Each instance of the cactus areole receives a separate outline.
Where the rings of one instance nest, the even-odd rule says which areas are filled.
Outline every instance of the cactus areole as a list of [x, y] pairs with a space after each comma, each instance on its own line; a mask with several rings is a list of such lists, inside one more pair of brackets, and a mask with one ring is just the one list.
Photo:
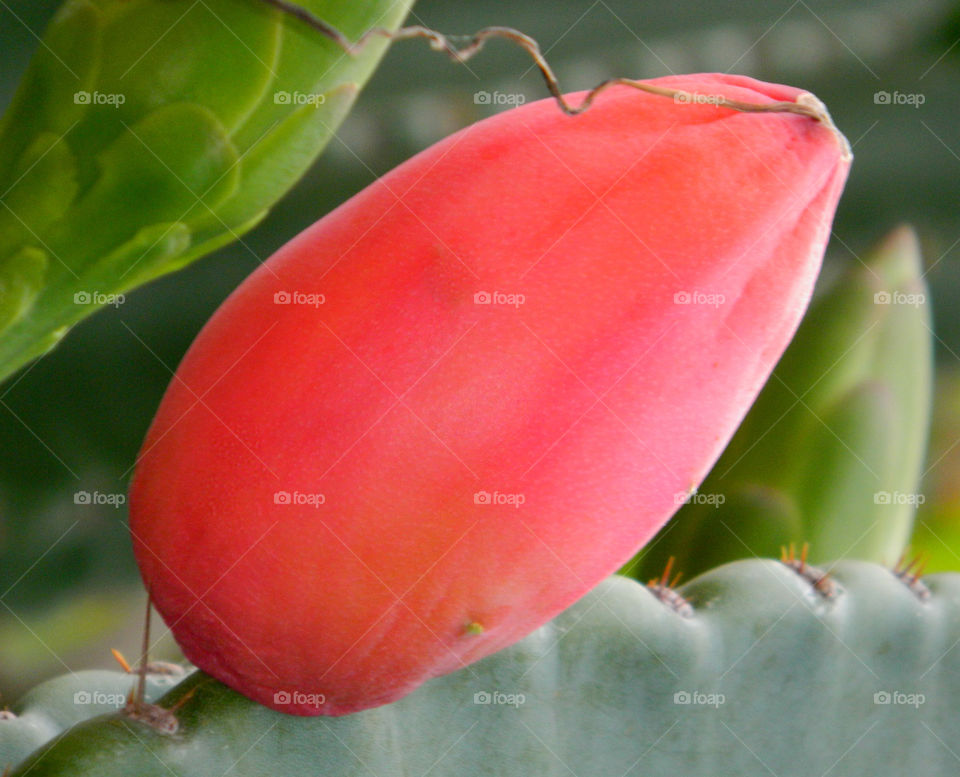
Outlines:
[[515, 642], [560, 612], [633, 555], [700, 483], [728, 441], [795, 331], [811, 293], [849, 164], [849, 149], [826, 115], [742, 112], [716, 105], [717, 96], [757, 105], [783, 101], [823, 107], [801, 90], [728, 75], [694, 75], [648, 82], [684, 91], [685, 100], [647, 94], [626, 86], [610, 88], [581, 116], [564, 116], [551, 99], [529, 104], [467, 127], [401, 165], [285, 245], [232, 294], [199, 335], [178, 369], [145, 440], [131, 491], [131, 525], [136, 556], [155, 603], [190, 660], [235, 689], [274, 709], [304, 715], [349, 713], [396, 700], [432, 677], [448, 673]]

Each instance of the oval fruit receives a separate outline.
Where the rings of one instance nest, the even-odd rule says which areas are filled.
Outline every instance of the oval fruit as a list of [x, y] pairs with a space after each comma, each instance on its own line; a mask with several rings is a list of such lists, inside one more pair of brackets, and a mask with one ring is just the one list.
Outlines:
[[[561, 611], [620, 565], [657, 531], [711, 468], [788, 343], [808, 302], [849, 164], [848, 148], [829, 120], [787, 113], [742, 113], [702, 100], [683, 102], [615, 86], [579, 117], [564, 116], [551, 99], [529, 104], [470, 126], [402, 164], [284, 246], [237, 289], [207, 324], [178, 368], [145, 441], [131, 491], [131, 525], [137, 559], [154, 601], [191, 662], [269, 707], [297, 714], [343, 714], [395, 700], [432, 677], [455, 670], [516, 641]], [[650, 83], [754, 103], [813, 99], [796, 89], [723, 74], [662, 78]]]

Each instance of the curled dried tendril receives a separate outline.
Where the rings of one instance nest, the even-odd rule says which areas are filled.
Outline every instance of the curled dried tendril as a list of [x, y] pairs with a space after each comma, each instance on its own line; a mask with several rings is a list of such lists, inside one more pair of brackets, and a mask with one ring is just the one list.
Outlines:
[[[812, 94], [802, 92], [795, 102], [783, 101], [756, 103], [734, 100], [718, 94], [703, 95], [622, 77], [608, 79], [589, 90], [577, 105], [570, 104], [562, 93], [557, 79], [535, 39], [513, 28], [498, 26], [485, 27], [472, 35], [449, 36], [419, 25], [404, 27], [394, 31], [380, 27], [370, 28], [353, 43], [341, 32], [306, 9], [288, 0], [264, 0], [262, 1], [301, 21], [334, 42], [349, 55], [359, 54], [373, 38], [386, 38], [394, 41], [419, 38], [428, 40], [432, 49], [445, 53], [455, 62], [464, 63], [481, 51], [488, 40], [498, 38], [515, 43], [528, 53], [541, 73], [549, 91], [563, 112], [569, 115], [577, 115], [587, 110], [601, 92], [615, 85], [628, 86], [647, 93], [671, 98], [678, 102], [689, 103], [706, 103], [739, 111], [759, 113], [782, 112], [798, 114], [822, 122], [836, 133], [844, 148], [845, 156], [849, 156], [849, 146], [834, 125], [824, 104]], [[461, 46], [454, 45], [453, 40], [463, 41]]]

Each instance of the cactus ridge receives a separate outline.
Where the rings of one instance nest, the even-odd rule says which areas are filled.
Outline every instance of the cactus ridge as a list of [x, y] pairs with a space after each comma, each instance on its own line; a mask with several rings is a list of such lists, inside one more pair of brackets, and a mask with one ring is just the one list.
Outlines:
[[[709, 776], [720, 774], [793, 777], [824, 773], [840, 763], [845, 774], [940, 776], [956, 775], [955, 757], [941, 744], [960, 738], [955, 702], [960, 686], [960, 574], [946, 573], [920, 579], [914, 563], [892, 569], [868, 562], [842, 561], [828, 566], [828, 577], [788, 549], [783, 560], [743, 560], [707, 572], [677, 589], [664, 586], [662, 574], [649, 588], [624, 577], [612, 577], [530, 637], [461, 671], [434, 680], [394, 704], [336, 718], [285, 715], [248, 700], [200, 671], [194, 673], [158, 701], [177, 714], [179, 729], [174, 736], [125, 717], [122, 711], [83, 721], [57, 735], [13, 769], [10, 777], [103, 777], [171, 775], [251, 777], [277, 773], [321, 773], [326, 777], [371, 772], [381, 777], [429, 773], [434, 777], [479, 777], [483, 775], [597, 775], [622, 774]], [[687, 611], [679, 613], [668, 590], [683, 598]]]

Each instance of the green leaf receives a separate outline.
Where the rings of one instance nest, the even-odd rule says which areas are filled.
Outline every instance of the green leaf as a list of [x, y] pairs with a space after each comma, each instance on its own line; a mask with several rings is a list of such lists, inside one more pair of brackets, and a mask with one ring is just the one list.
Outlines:
[[[136, 233], [131, 227], [138, 224], [149, 225], [160, 222], [189, 222], [204, 215], [235, 192], [239, 186], [238, 153], [211, 111], [191, 104], [177, 104], [160, 108], [129, 128], [100, 155], [99, 166], [101, 173], [95, 185], [76, 202], [69, 223], [63, 223], [53, 238], [53, 247], [58, 255], [78, 257], [72, 267], [78, 274]], [[89, 225], [77, 245], [74, 222]]]
[[944, 365], [938, 369], [928, 468], [924, 475], [923, 503], [919, 506], [913, 535], [910, 543], [912, 552], [920, 558], [924, 568], [932, 572], [960, 570], [960, 445], [956, 444], [960, 436], [960, 369]]
[[[377, 38], [358, 56], [348, 56], [331, 41], [290, 16], [256, 0], [210, 0], [192, 4], [175, 0], [67, 0], [52, 22], [0, 126], [0, 279], [22, 249], [47, 253], [46, 275], [29, 303], [7, 300], [6, 331], [0, 337], [0, 381], [58, 341], [71, 325], [96, 309], [95, 304], [78, 310], [73, 304], [74, 294], [89, 292], [92, 277], [102, 293], [113, 293], [174, 270], [235, 239], [254, 226], [307, 169], [336, 130], [389, 43]], [[338, 0], [313, 0], [300, 4], [355, 39], [373, 24], [396, 29], [414, 0], [374, 0], [361, 4]], [[177, 238], [180, 252], [152, 251], [149, 272], [131, 274], [121, 258], [157, 224], [184, 224], [190, 239]], [[107, 267], [116, 269], [117, 278], [104, 275]]]
[[[37, 235], [46, 231], [72, 203], [78, 190], [76, 167], [72, 154], [60, 136], [43, 131], [20, 157], [12, 173], [13, 181], [7, 188], [0, 211], [0, 255], [7, 256], [26, 244], [39, 243]], [[17, 214], [29, 214], [29, 222]]]
[[244, 188], [206, 221], [214, 229], [220, 224], [239, 225], [254, 217], [260, 210], [264, 198], [279, 198], [302, 168], [309, 164], [318, 145], [324, 144], [349, 111], [358, 92], [356, 85], [347, 82], [327, 93], [317, 95], [323, 102], [317, 105], [305, 104], [284, 118], [245, 154], [240, 162]]
[[0, 272], [0, 333], [21, 319], [31, 308], [43, 284], [48, 259], [44, 252], [32, 247], [25, 247], [9, 258]]
[[[127, 95], [127, 99], [118, 111], [103, 111], [107, 117], [121, 116], [128, 123], [135, 117], [148, 114], [166, 105], [186, 103], [202, 106], [211, 112], [228, 133], [232, 134], [261, 103], [276, 73], [283, 32], [276, 13], [261, 2], [229, 0], [205, 0], [196, 4], [180, 2], [150, 3], [111, 3], [111, 19], [104, 35], [104, 49], [112, 54], [104, 59], [99, 76], [98, 88], [107, 93]], [[157, 30], [165, 31], [158, 39]]]
[[9, 107], [0, 121], [0, 180], [5, 184], [0, 191], [5, 191], [18, 177], [11, 170], [25, 150], [40, 135], [49, 132], [59, 138], [72, 131], [88, 112], [86, 105], [76, 100], [74, 95], [92, 91], [100, 64], [102, 30], [102, 16], [89, 0], [74, 0], [64, 4], [57, 13], [44, 35], [43, 44], [39, 46]]
[[817, 774], [944, 776], [956, 774], [956, 757], [947, 745], [960, 736], [960, 718], [954, 713], [960, 666], [960, 575], [943, 575], [921, 582], [900, 579], [885, 568], [861, 562], [843, 562], [836, 567], [832, 593], [779, 562], [751, 560], [716, 569], [679, 590], [693, 608], [685, 617], [635, 581], [612, 577], [563, 614], [521, 642], [460, 671], [435, 680], [396, 703], [344, 717], [300, 718], [279, 713], [250, 701], [202, 673], [195, 673], [159, 702], [166, 708], [178, 707], [179, 732], [170, 736], [118, 714], [81, 723], [22, 763], [12, 774], [36, 777], [138, 775], [212, 777], [275, 774], [480, 776], [576, 775], [793, 776]]

